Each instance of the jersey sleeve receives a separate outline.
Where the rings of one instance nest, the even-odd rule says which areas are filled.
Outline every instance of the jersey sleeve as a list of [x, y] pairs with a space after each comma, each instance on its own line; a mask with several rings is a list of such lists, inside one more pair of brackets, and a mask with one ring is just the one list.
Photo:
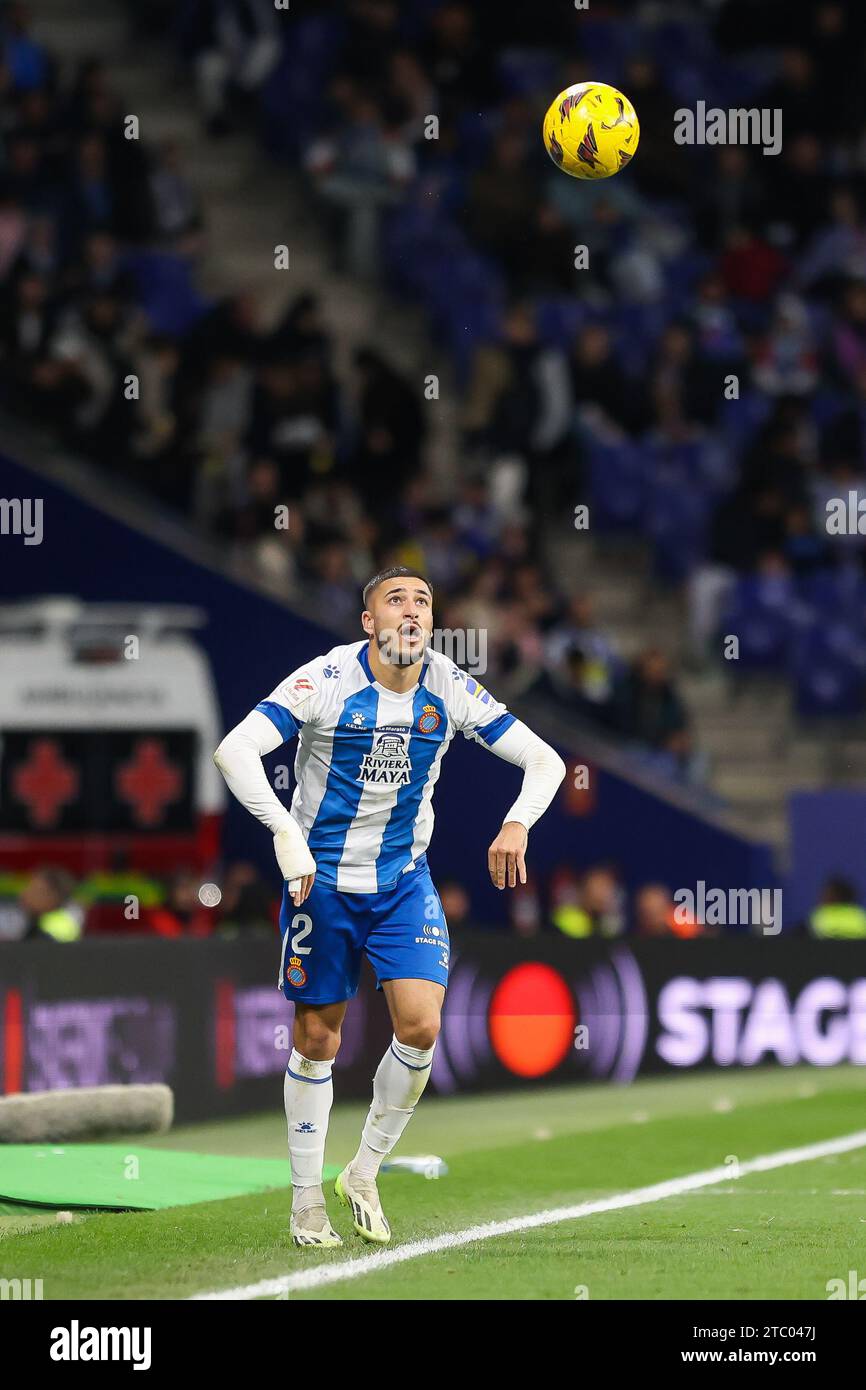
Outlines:
[[455, 667], [454, 695], [452, 712], [456, 728], [468, 738], [490, 747], [515, 723], [515, 716], [511, 714], [503, 703], [495, 699], [476, 678], [461, 671]]
[[307, 723], [315, 725], [320, 715], [323, 703], [323, 669], [326, 658], [317, 658], [289, 674], [267, 697], [255, 706], [255, 710], [269, 718], [285, 741], [291, 739]]

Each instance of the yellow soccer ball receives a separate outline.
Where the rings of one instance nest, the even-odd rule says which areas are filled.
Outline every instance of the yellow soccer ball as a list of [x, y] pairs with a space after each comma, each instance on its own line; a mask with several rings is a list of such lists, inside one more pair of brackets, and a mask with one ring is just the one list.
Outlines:
[[544, 143], [554, 163], [567, 174], [580, 179], [603, 179], [618, 173], [633, 157], [638, 147], [640, 132], [638, 117], [630, 101], [616, 89], [604, 83], [587, 82], [571, 86], [559, 94], [546, 113], [543, 125]]

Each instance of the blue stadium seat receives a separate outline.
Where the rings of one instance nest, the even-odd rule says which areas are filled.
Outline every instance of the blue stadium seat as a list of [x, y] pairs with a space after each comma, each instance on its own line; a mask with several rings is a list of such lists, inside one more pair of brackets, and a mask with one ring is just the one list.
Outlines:
[[799, 610], [793, 585], [772, 586], [760, 577], [746, 576], [738, 581], [723, 612], [719, 630], [721, 637], [736, 635], [739, 640], [738, 660], [730, 662], [732, 675], [775, 672], [781, 675], [788, 671], [795, 644], [801, 634], [804, 616]]
[[182, 257], [160, 252], [145, 251], [131, 253], [126, 259], [125, 264], [135, 278], [139, 303], [147, 316], [154, 332], [172, 337], [180, 336], [189, 331], [209, 307], [208, 301], [200, 295], [194, 284], [193, 271], [188, 261]]
[[723, 402], [719, 416], [719, 423], [726, 444], [735, 458], [742, 457], [754, 440], [771, 413], [772, 403], [768, 397], [753, 390], [741, 390], [740, 399]]
[[792, 664], [796, 712], [803, 719], [814, 719], [822, 717], [853, 718], [862, 715], [866, 709], [866, 643], [843, 624], [826, 625], [820, 622], [814, 625], [807, 638], [797, 643]]
[[684, 484], [683, 475], [674, 468], [654, 472], [648, 480], [644, 529], [653, 546], [654, 571], [659, 579], [670, 584], [680, 583], [686, 578], [705, 552], [710, 507], [707, 496], [697, 489]]
[[633, 532], [639, 529], [646, 504], [646, 471], [638, 447], [630, 442], [604, 442], [594, 438], [589, 440], [588, 456], [590, 480], [591, 512], [593, 530], [600, 532]]
[[513, 48], [506, 50], [500, 55], [498, 65], [500, 79], [507, 95], [532, 95], [539, 92], [549, 92], [554, 94], [557, 74], [557, 64], [550, 54], [536, 49]]
[[805, 577], [798, 584], [803, 601], [825, 627], [834, 622], [844, 622], [852, 631], [866, 636], [866, 577], [859, 568], [850, 566], [839, 569], [824, 570]]
[[589, 317], [586, 307], [579, 301], [572, 297], [555, 297], [536, 300], [536, 319], [539, 335], [546, 344], [569, 352], [579, 331]]

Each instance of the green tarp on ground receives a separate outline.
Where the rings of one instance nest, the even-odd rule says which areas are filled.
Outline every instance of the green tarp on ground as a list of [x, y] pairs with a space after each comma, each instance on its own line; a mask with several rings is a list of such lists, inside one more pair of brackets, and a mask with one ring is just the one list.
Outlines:
[[[0, 1145], [0, 1210], [9, 1202], [36, 1208], [130, 1210], [154, 1210], [290, 1187], [288, 1160], [232, 1157], [141, 1147], [131, 1142], [124, 1145], [97, 1144], [43, 1145]], [[335, 1178], [341, 1169], [334, 1165], [325, 1168], [325, 1178]]]

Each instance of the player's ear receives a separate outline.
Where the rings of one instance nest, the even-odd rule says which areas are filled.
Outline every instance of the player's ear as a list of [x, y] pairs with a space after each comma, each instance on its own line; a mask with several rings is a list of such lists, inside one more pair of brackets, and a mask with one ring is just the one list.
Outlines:
[[373, 635], [374, 629], [374, 621], [372, 613], [368, 610], [365, 609], [361, 615], [362, 626], [365, 632], [369, 635]]

